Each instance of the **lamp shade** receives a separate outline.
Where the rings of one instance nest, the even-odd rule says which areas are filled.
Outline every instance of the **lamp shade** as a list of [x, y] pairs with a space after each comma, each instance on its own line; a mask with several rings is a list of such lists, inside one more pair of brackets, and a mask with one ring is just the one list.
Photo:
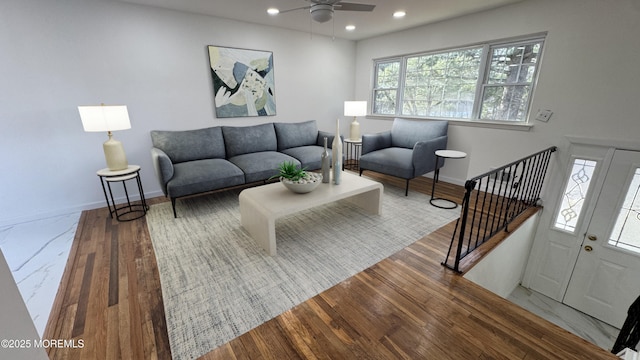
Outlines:
[[367, 102], [365, 101], [345, 101], [344, 104], [344, 116], [363, 116], [367, 114]]
[[113, 131], [129, 129], [131, 128], [130, 120], [126, 106], [112, 106], [101, 105], [97, 106], [78, 106], [78, 107], [84, 130], [88, 132], [94, 132]]

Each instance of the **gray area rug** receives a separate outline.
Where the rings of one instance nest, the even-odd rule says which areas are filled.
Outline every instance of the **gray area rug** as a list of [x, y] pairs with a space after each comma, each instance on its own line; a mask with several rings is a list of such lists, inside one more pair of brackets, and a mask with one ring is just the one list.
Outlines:
[[[206, 353], [389, 256], [456, 218], [460, 210], [443, 210], [431, 206], [426, 195], [414, 192], [405, 197], [403, 189], [385, 186], [382, 215], [371, 215], [345, 200], [311, 209], [276, 221], [277, 256], [271, 257], [256, 244], [240, 224], [238, 190], [234, 190], [177, 201], [179, 218], [174, 219], [170, 203], [154, 204], [147, 215], [147, 221], [158, 263], [171, 350], [174, 359], [193, 359]], [[300, 201], [304, 201], [304, 195], [300, 195]]]

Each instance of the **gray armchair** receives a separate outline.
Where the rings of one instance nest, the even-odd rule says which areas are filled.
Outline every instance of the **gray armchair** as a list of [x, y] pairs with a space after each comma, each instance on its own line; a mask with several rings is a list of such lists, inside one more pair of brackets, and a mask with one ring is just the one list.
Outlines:
[[359, 160], [360, 176], [365, 169], [401, 178], [406, 179], [405, 197], [408, 195], [409, 181], [414, 178], [436, 170], [444, 165], [444, 158], [436, 164], [435, 150], [446, 149], [448, 137], [448, 121], [411, 120], [395, 118], [391, 130], [381, 133], [362, 136], [362, 153]]

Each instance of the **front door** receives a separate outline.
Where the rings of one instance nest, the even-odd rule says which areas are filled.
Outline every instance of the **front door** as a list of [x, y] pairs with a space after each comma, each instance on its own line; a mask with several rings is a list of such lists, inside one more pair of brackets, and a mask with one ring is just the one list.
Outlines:
[[618, 328], [623, 325], [629, 306], [640, 294], [640, 152], [621, 150], [616, 150], [611, 164], [607, 172], [601, 192], [598, 197], [594, 211], [583, 240], [582, 244], [563, 302], [568, 305]]

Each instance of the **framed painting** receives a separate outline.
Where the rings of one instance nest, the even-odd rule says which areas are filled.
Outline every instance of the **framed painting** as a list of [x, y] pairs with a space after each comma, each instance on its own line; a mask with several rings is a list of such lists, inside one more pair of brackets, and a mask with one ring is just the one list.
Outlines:
[[208, 46], [208, 51], [213, 84], [215, 109], [217, 118], [224, 118], [258, 116], [269, 116], [276, 115], [273, 57], [272, 52], [215, 46]]

